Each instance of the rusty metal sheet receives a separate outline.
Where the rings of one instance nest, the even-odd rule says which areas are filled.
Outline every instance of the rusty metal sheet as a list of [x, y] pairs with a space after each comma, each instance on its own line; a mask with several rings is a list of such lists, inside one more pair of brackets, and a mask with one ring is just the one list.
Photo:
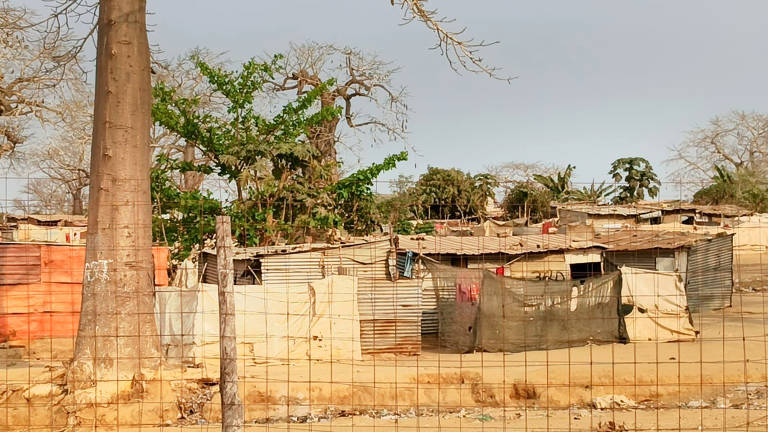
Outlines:
[[41, 265], [41, 246], [36, 244], [15, 244], [0, 244], [0, 285], [6, 285], [36, 283], [41, 281], [42, 266]]

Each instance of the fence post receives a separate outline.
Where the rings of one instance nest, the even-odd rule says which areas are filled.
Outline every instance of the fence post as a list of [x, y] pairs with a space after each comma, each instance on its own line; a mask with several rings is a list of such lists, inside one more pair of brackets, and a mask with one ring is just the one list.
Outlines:
[[243, 423], [243, 406], [238, 394], [238, 380], [235, 313], [233, 281], [234, 272], [230, 216], [216, 216], [216, 244], [218, 279], [219, 318], [220, 346], [220, 388], [222, 415], [222, 431], [227, 432], [241, 431]]

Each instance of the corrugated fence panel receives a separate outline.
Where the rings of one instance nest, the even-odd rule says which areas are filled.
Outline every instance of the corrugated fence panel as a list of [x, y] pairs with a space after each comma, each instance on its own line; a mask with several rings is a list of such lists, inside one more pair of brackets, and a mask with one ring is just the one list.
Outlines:
[[422, 291], [422, 334], [437, 334], [439, 330], [438, 308], [435, 287], [431, 274], [427, 274], [423, 276]]
[[263, 283], [268, 286], [273, 287], [287, 286], [291, 284], [302, 284], [311, 282], [322, 279], [327, 275], [324, 272], [324, 258], [322, 253], [314, 252], [308, 252], [306, 253], [300, 253], [269, 256], [262, 259]]
[[41, 281], [42, 270], [41, 263], [41, 246], [36, 244], [2, 244], [0, 247], [0, 285], [4, 285], [36, 283]]
[[688, 257], [688, 282], [686, 288], [689, 308], [694, 312], [702, 312], [731, 306], [733, 283], [733, 236], [724, 236], [700, 242], [691, 247]]
[[389, 247], [388, 242], [377, 242], [362, 246], [327, 250], [325, 266], [331, 271], [354, 275], [358, 278], [358, 305], [361, 328], [361, 346], [363, 354], [389, 353], [410, 354], [419, 354], [421, 345], [421, 330], [422, 308], [421, 296], [422, 282], [420, 278], [400, 278], [396, 281], [391, 281], [388, 273], [387, 262]]
[[[82, 279], [85, 263], [85, 246], [79, 245], [1, 244], [0, 249], [0, 321], [0, 338], [7, 338], [11, 340], [24, 340], [51, 337], [75, 337], [78, 325], [82, 290]], [[153, 254], [156, 286], [168, 285], [168, 249], [164, 247], [153, 247]]]
[[627, 251], [615, 252], [608, 251], [604, 252], [606, 264], [605, 272], [610, 272], [617, 271], [620, 266], [624, 265], [635, 268], [650, 270], [656, 270], [656, 258], [660, 257], [669, 258], [675, 258], [674, 249], [652, 249], [648, 250]]

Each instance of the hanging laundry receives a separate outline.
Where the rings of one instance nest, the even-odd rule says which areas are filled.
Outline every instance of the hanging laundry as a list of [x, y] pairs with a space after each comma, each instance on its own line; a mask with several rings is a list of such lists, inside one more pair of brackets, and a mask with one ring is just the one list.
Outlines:
[[479, 299], [479, 295], [481, 280], [481, 274], [473, 270], [460, 270], [456, 277], [456, 302], [478, 303]]

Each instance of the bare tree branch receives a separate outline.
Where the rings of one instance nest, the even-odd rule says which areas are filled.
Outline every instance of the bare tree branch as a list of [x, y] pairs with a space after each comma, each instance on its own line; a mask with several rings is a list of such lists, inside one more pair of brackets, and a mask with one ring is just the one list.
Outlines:
[[488, 42], [465, 37], [466, 27], [458, 30], [451, 30], [447, 27], [454, 23], [453, 19], [440, 16], [437, 10], [425, 7], [426, 0], [389, 0], [393, 6], [399, 6], [404, 13], [403, 17], [404, 25], [418, 20], [436, 35], [437, 41], [433, 49], [437, 49], [447, 60], [451, 68], [459, 74], [461, 70], [488, 75], [492, 78], [508, 82], [516, 78], [502, 75], [500, 68], [488, 65], [479, 54], [481, 49], [500, 43], [496, 41]]
[[715, 165], [720, 166], [730, 171], [747, 170], [756, 175], [768, 176], [768, 115], [752, 112], [734, 111], [725, 115], [712, 118], [707, 126], [696, 128], [688, 132], [683, 141], [670, 149], [671, 154], [666, 162], [675, 168], [672, 181], [678, 182], [687, 190], [696, 190], [711, 183]]

